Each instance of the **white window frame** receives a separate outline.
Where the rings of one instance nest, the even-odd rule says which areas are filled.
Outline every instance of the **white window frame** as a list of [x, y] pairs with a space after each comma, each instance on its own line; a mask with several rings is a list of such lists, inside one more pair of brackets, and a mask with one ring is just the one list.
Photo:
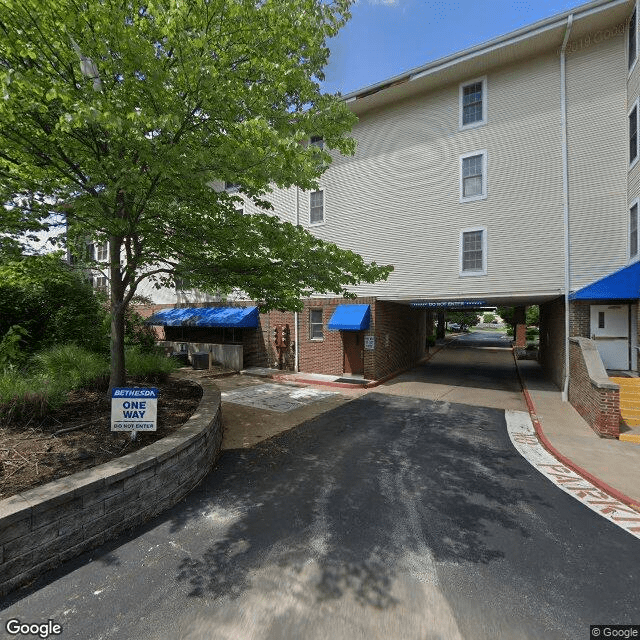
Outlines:
[[[626, 34], [625, 44], [628, 67], [628, 75], [630, 76], [634, 70], [638, 59], [638, 49], [640, 42], [638, 26], [639, 6], [640, 3], [636, 0], [634, 4], [634, 8], [629, 18]], [[628, 31], [631, 20], [631, 16], [635, 13], [635, 56], [632, 62], [629, 61], [629, 35]]]
[[[312, 227], [321, 226], [326, 224], [326, 204], [327, 206], [326, 197], [326, 191], [323, 187], [316, 190], [309, 192], [309, 226]], [[323, 217], [321, 221], [311, 222], [311, 198], [313, 193], [322, 192], [322, 199], [323, 203], [322, 208]]]
[[[473, 80], [463, 82], [459, 86], [459, 129], [460, 131], [474, 128], [480, 126], [484, 126], [487, 122], [487, 75]], [[463, 124], [463, 104], [464, 88], [475, 83], [482, 83], [482, 119], [473, 123]]]
[[94, 246], [95, 256], [95, 260], [100, 262], [104, 262], [109, 260], [109, 253], [108, 240], [103, 242], [97, 243]]
[[[627, 222], [628, 230], [628, 245], [627, 250], [628, 258], [628, 262], [631, 263], [637, 262], [640, 258], [640, 198], [637, 198], [629, 204], [628, 211], [628, 218]], [[635, 206], [637, 206], [637, 223], [636, 227], [637, 249], [636, 253], [633, 257], [631, 254], [631, 215], [630, 217], [631, 209]]]
[[[459, 159], [459, 175], [460, 203], [462, 203], [487, 199], [487, 149], [482, 150], [478, 150], [461, 155]], [[479, 194], [465, 197], [464, 194], [463, 166], [464, 159], [480, 155], [482, 156], [482, 192]]]
[[640, 154], [640, 100], [637, 98], [629, 110], [627, 120], [627, 126], [629, 126], [629, 118], [634, 109], [636, 109], [636, 155], [633, 161], [629, 157], [630, 147], [630, 130], [628, 127], [627, 138], [627, 149], [629, 169], [630, 170], [637, 164]]
[[[459, 242], [459, 277], [470, 277], [483, 276], [487, 275], [487, 228], [483, 226], [479, 226], [477, 227], [465, 228], [460, 231]], [[482, 232], [482, 270], [463, 270], [463, 241], [465, 233], [472, 233], [475, 232]]]
[[97, 291], [101, 291], [105, 293], [109, 293], [109, 280], [107, 276], [103, 275], [98, 275], [93, 277], [93, 288]]
[[[309, 341], [324, 341], [324, 311], [323, 307], [309, 307]], [[320, 311], [322, 319], [320, 323], [315, 322], [314, 324], [312, 321], [312, 313], [315, 311]], [[319, 323], [322, 335], [319, 337], [313, 337], [313, 326], [317, 326]]]

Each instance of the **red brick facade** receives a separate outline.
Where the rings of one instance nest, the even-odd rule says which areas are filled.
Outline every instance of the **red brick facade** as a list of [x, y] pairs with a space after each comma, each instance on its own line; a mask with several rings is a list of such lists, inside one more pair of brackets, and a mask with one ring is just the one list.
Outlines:
[[612, 388], [605, 388], [597, 386], [591, 378], [586, 364], [583, 350], [578, 342], [570, 341], [570, 360], [571, 372], [569, 392], [569, 400], [574, 407], [599, 436], [609, 438], [617, 438], [619, 434], [620, 413], [619, 390]]
[[[298, 313], [298, 325], [299, 371], [332, 375], [342, 375], [345, 371], [345, 361], [344, 332], [328, 329], [327, 325], [339, 304], [370, 304], [370, 327], [361, 334], [363, 342], [365, 336], [374, 338], [374, 349], [362, 347], [365, 379], [379, 379], [399, 370], [414, 365], [426, 354], [427, 314], [424, 310], [414, 309], [406, 305], [367, 298], [348, 300], [341, 298], [313, 298], [305, 300], [303, 310]], [[257, 366], [280, 367], [293, 372], [295, 365], [295, 335], [294, 314], [290, 312], [271, 311], [260, 315], [260, 328], [255, 332], [245, 331], [244, 350], [245, 366]], [[288, 325], [291, 339], [290, 347], [284, 351], [281, 359], [275, 347], [273, 331], [277, 325]], [[322, 337], [311, 338], [311, 310], [322, 310]]]

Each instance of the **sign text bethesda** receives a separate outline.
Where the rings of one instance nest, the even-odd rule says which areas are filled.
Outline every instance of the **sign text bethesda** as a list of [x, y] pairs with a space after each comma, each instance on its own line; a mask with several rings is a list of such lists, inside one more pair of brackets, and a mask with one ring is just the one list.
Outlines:
[[157, 410], [158, 388], [112, 388], [111, 418], [111, 431], [155, 431], [157, 427]]

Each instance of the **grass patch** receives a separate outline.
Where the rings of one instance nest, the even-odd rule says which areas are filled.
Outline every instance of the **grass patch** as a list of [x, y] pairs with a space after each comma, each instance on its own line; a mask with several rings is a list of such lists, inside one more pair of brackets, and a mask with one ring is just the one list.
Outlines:
[[[76, 389], [106, 390], [109, 384], [110, 364], [104, 356], [91, 352], [74, 344], [55, 346], [34, 355], [27, 371], [11, 367], [0, 369], [0, 425], [19, 424], [27, 425], [61, 406], [66, 400], [69, 391]], [[146, 352], [137, 347], [131, 347], [124, 352], [127, 375], [141, 382], [161, 383], [166, 381], [170, 373], [180, 366], [178, 362], [157, 351]]]
[[30, 421], [44, 417], [48, 412], [57, 408], [65, 401], [68, 389], [60, 383], [52, 383], [44, 377], [36, 375], [26, 376], [22, 373], [17, 371], [6, 371], [0, 375], [0, 424], [8, 424], [19, 421], [28, 424]]
[[143, 351], [136, 347], [133, 347], [126, 350], [125, 355], [125, 363], [127, 374], [132, 377], [144, 382], [164, 382], [172, 372], [181, 366], [179, 362], [172, 358], [167, 357], [164, 352], [154, 351], [149, 352]]
[[65, 386], [67, 390], [82, 388], [107, 388], [110, 371], [109, 363], [104, 357], [73, 344], [66, 345], [58, 345], [34, 355], [33, 360], [34, 371], [46, 379]]

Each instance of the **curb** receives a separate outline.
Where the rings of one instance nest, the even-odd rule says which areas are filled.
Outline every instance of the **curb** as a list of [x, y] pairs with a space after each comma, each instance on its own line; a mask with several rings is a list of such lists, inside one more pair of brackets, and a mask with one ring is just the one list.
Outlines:
[[378, 386], [396, 377], [418, 365], [428, 361], [432, 359], [430, 358], [448, 345], [444, 344], [430, 353], [421, 358], [418, 362], [412, 365], [398, 370], [384, 377], [377, 380], [371, 381], [364, 385], [312, 379], [296, 377], [296, 374], [273, 374], [265, 377], [274, 380], [305, 384], [324, 386], [335, 388], [356, 389], [370, 389]]
[[569, 458], [557, 450], [550, 442], [544, 433], [542, 426], [538, 417], [535, 405], [523, 379], [518, 366], [514, 350], [513, 352], [514, 360], [517, 374], [527, 406], [537, 437], [544, 448], [564, 465], [569, 468], [595, 486], [620, 502], [640, 512], [640, 503], [626, 495], [592, 474], [575, 463]]

